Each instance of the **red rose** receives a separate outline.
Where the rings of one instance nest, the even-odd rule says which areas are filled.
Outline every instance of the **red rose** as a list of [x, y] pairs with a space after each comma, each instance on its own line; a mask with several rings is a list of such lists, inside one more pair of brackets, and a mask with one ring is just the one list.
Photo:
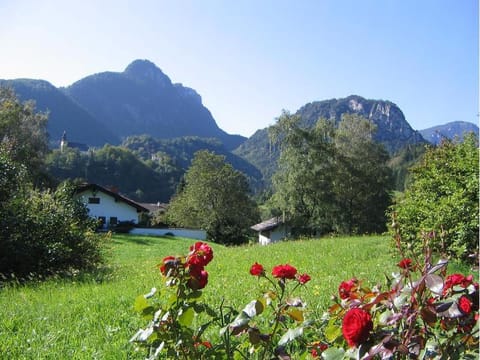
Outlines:
[[161, 264], [158, 265], [161, 273], [165, 276], [170, 272], [170, 270], [175, 268], [178, 264], [178, 260], [176, 257], [172, 256], [168, 256], [163, 259]]
[[458, 301], [458, 308], [463, 314], [468, 315], [472, 310], [472, 305], [473, 305], [469, 298], [466, 296], [461, 296]]
[[314, 358], [318, 358], [319, 356], [317, 349], [316, 350], [315, 348], [311, 350], [311, 356]]
[[373, 328], [373, 323], [371, 317], [369, 313], [359, 308], [353, 308], [348, 311], [345, 315], [343, 319], [342, 326], [342, 332], [345, 339], [350, 347], [358, 346], [367, 340], [370, 333]]
[[213, 258], [213, 252], [211, 248], [208, 244], [201, 242], [197, 242], [190, 247], [190, 252], [187, 261], [188, 264], [196, 265], [201, 266], [206, 266]]
[[264, 269], [262, 265], [256, 262], [251, 266], [250, 270], [250, 274], [254, 276], [260, 276], [264, 275]]
[[311, 277], [307, 274], [306, 273], [301, 275], [298, 278], [299, 283], [303, 285], [307, 283], [307, 282], [311, 280]]
[[272, 270], [272, 275], [277, 278], [286, 279], [294, 279], [297, 272], [297, 269], [289, 264], [284, 264], [286, 265], [281, 265], [275, 266]]
[[344, 281], [340, 284], [338, 289], [340, 298], [342, 299], [346, 299], [350, 297], [352, 289], [356, 286], [357, 282], [358, 281], [354, 278], [351, 279], [347, 281]]
[[408, 258], [403, 258], [397, 265], [397, 266], [403, 269], [410, 269], [412, 264], [412, 260]]
[[191, 277], [189, 281], [188, 280], [188, 285], [192, 290], [202, 289], [207, 285], [208, 281], [208, 272], [204, 270], [205, 269], [201, 266], [191, 266], [190, 265], [189, 270]]
[[471, 284], [473, 283], [473, 277], [474, 276], [470, 275], [466, 277], [464, 275], [457, 273], [449, 275], [448, 275], [445, 280], [443, 291], [444, 296], [448, 291], [450, 289], [457, 285], [466, 288]]

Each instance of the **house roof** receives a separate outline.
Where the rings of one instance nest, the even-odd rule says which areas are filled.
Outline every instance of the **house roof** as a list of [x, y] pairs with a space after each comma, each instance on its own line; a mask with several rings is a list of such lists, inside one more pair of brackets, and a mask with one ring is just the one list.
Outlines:
[[251, 227], [251, 229], [255, 230], [256, 231], [267, 231], [275, 228], [283, 224], [284, 223], [282, 219], [282, 217], [275, 217], [270, 219], [269, 219], [262, 222]]
[[146, 208], [151, 212], [160, 211], [166, 211], [168, 204], [157, 202], [159, 203], [140, 203], [140, 205]]
[[149, 209], [134, 201], [116, 192], [104, 187], [97, 184], [89, 183], [84, 183], [76, 187], [76, 193], [78, 194], [88, 190], [95, 191], [100, 191], [109, 195], [113, 197], [116, 201], [120, 201], [124, 202], [133, 207], [137, 209], [138, 212], [149, 212]]

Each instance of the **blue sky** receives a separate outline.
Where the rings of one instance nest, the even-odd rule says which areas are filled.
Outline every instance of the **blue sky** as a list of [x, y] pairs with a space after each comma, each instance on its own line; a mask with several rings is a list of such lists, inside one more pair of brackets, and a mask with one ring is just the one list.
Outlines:
[[390, 100], [398, 105], [413, 128], [418, 130], [452, 121], [467, 121], [478, 123], [479, 103], [479, 9], [477, 0], [241, 0], [178, 0], [164, 1], [88, 0], [78, 1], [42, 0], [0, 0], [0, 79], [33, 78], [48, 80], [56, 86], [66, 86], [90, 74], [106, 71], [122, 71], [134, 59], [149, 59], [174, 81], [193, 88], [202, 96], [204, 105], [211, 111], [219, 126], [227, 132], [250, 136], [258, 129], [271, 125], [284, 109], [294, 112], [307, 102], [342, 97], [354, 94], [373, 99]]

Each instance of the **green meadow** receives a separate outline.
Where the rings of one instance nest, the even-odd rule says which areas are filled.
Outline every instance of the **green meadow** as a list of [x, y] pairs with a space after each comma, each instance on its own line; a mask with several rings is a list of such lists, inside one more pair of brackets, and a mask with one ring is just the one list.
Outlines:
[[[156, 265], [166, 255], [187, 254], [189, 246], [195, 241], [189, 239], [114, 235], [112, 239], [108, 257], [108, 270], [94, 275], [72, 277], [67, 279], [52, 279], [45, 281], [32, 281], [24, 285], [11, 283], [0, 289], [0, 359], [145, 359], [145, 353], [135, 351], [135, 347], [127, 341], [135, 332], [147, 324], [133, 310], [133, 303], [137, 295], [149, 292], [152, 287], [162, 287], [162, 280]], [[288, 263], [296, 267], [300, 273], [308, 273], [312, 279], [298, 294], [306, 301], [310, 310], [320, 315], [326, 310], [341, 281], [356, 277], [372, 285], [384, 282], [385, 276], [395, 271], [398, 258], [392, 251], [389, 236], [329, 238], [283, 242], [267, 246], [252, 245], [236, 247], [226, 247], [216, 244], [211, 244], [214, 251], [214, 260], [205, 268], [209, 273], [209, 282], [204, 291], [204, 300], [216, 307], [223, 301], [239, 310], [251, 300], [258, 296], [263, 282], [249, 274], [250, 266], [255, 262], [261, 263], [268, 272], [275, 265]], [[468, 271], [468, 268], [451, 267], [450, 271]]]

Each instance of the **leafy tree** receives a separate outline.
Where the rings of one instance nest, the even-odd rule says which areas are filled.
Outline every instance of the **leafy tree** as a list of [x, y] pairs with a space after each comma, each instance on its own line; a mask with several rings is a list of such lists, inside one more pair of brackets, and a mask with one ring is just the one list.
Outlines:
[[472, 133], [465, 136], [463, 143], [445, 140], [437, 147], [428, 148], [420, 164], [411, 169], [412, 177], [412, 183], [392, 209], [396, 216], [396, 223], [399, 227], [402, 240], [414, 248], [420, 249], [423, 245], [421, 239], [425, 236], [421, 233], [430, 233], [431, 245], [438, 251], [450, 256], [465, 260], [471, 255], [478, 252], [479, 230], [479, 165], [478, 138]]
[[411, 180], [410, 174], [408, 169], [415, 165], [418, 161], [419, 162], [424, 153], [426, 148], [424, 143], [419, 144], [408, 144], [403, 148], [397, 152], [393, 155], [391, 157], [388, 163], [389, 168], [391, 168], [394, 181], [394, 186], [395, 190], [403, 192], [408, 185], [410, 184]]
[[85, 206], [74, 200], [72, 186], [60, 186], [56, 191], [40, 190], [38, 186], [43, 170], [44, 156], [47, 150], [45, 127], [46, 115], [36, 113], [31, 103], [20, 104], [11, 90], [0, 89], [0, 274], [14, 274], [19, 277], [25, 277], [34, 274], [46, 275], [74, 269], [81, 270], [94, 268], [102, 262], [102, 242], [92, 231], [95, 227], [93, 220], [89, 218]]
[[43, 165], [45, 156], [48, 151], [48, 139], [46, 127], [48, 117], [47, 114], [39, 113], [35, 111], [35, 106], [32, 101], [23, 103], [20, 102], [11, 88], [0, 87], [0, 145], [9, 155], [13, 162], [24, 164], [29, 172], [35, 180], [39, 181], [39, 175], [43, 175]]
[[274, 144], [278, 144], [280, 151], [279, 166], [272, 179], [274, 191], [271, 201], [272, 206], [287, 214], [295, 233], [312, 235], [332, 231], [333, 216], [335, 204], [333, 186], [333, 179], [335, 163], [334, 153], [335, 149], [332, 139], [334, 131], [333, 123], [322, 120], [312, 129], [307, 129], [300, 127], [301, 119], [299, 115], [292, 115], [284, 111], [274, 126], [270, 128], [270, 135]]
[[175, 224], [180, 226], [201, 228], [206, 230], [208, 238], [217, 243], [232, 244], [239, 244], [246, 241], [250, 226], [259, 220], [255, 203], [248, 197], [249, 190], [247, 181], [244, 175], [225, 162], [225, 157], [206, 151], [200, 151], [195, 154], [191, 167], [185, 173], [185, 184], [182, 191], [172, 200], [168, 210], [168, 218]]
[[336, 159], [336, 173], [333, 186], [337, 205], [337, 231], [343, 233], [372, 233], [385, 231], [386, 215], [386, 210], [390, 204], [390, 196], [389, 192], [392, 188], [391, 170], [386, 166], [389, 156], [383, 146], [374, 141], [373, 137], [377, 127], [371, 122], [357, 115], [344, 114], [335, 135]]
[[302, 126], [300, 116], [284, 112], [277, 122], [270, 130], [270, 135], [274, 143], [280, 147], [279, 167], [273, 178], [274, 193], [271, 204], [286, 213], [292, 224], [294, 233], [314, 235], [333, 231], [343, 233], [368, 233], [385, 231], [385, 213], [390, 201], [389, 192], [391, 185], [390, 172], [386, 165], [388, 153], [372, 139], [376, 129], [369, 121], [356, 115], [345, 115], [337, 129], [333, 121], [320, 119], [312, 129]]

